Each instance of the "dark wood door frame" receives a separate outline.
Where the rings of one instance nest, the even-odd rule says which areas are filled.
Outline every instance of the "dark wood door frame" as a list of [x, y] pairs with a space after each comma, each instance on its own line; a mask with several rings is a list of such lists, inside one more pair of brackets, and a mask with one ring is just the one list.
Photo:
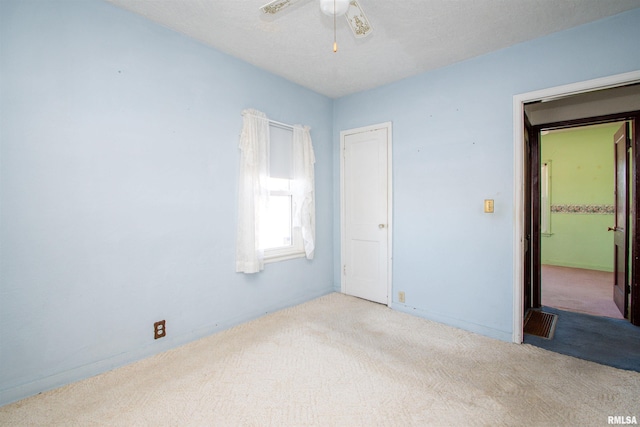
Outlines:
[[633, 161], [631, 166], [632, 168], [632, 198], [631, 202], [629, 224], [632, 224], [631, 249], [631, 278], [629, 284], [631, 288], [630, 319], [631, 323], [640, 327], [640, 135], [637, 134], [640, 129], [640, 110], [633, 115], [631, 122], [631, 145]]
[[614, 200], [614, 227], [609, 227], [609, 231], [614, 231], [614, 276], [613, 299], [623, 317], [629, 318], [629, 276], [630, 237], [629, 232], [630, 216], [629, 212], [630, 182], [629, 164], [632, 163], [629, 158], [630, 150], [630, 121], [624, 121], [614, 136], [614, 183]]
[[541, 307], [541, 281], [540, 274], [541, 256], [540, 221], [541, 217], [540, 194], [540, 159], [541, 155], [540, 134], [541, 129], [537, 126], [531, 126], [527, 117], [525, 115], [525, 128], [527, 133], [525, 150], [527, 158], [525, 192], [525, 208], [526, 212], [525, 217], [526, 237], [524, 270], [525, 274], [525, 286], [524, 295], [525, 307], [524, 314], [529, 308], [537, 309]]
[[[629, 224], [631, 225], [630, 248], [631, 267], [629, 284], [631, 292], [629, 319], [632, 324], [640, 327], [640, 138], [638, 134], [640, 119], [640, 111], [629, 112], [535, 125], [527, 128], [529, 140], [529, 152], [527, 169], [528, 173], [525, 185], [530, 186], [526, 192], [530, 194], [530, 200], [525, 202], [525, 206], [530, 206], [530, 210], [525, 208], [525, 224], [531, 224], [529, 229], [525, 231], [525, 235], [531, 236], [525, 247], [525, 273], [531, 275], [524, 280], [525, 295], [530, 291], [531, 298], [525, 297], [525, 314], [528, 309], [541, 307], [541, 280], [540, 276], [541, 260], [541, 244], [540, 221], [541, 216], [540, 195], [540, 131], [545, 130], [551, 130], [625, 121], [630, 121], [632, 130], [631, 143], [633, 160], [631, 166], [631, 198], [629, 206]], [[527, 289], [528, 278], [532, 289]], [[529, 262], [532, 268], [526, 267]]]
[[[524, 278], [523, 307], [523, 312], [525, 315], [529, 308], [533, 308], [532, 299], [533, 279], [532, 268], [533, 264], [532, 260], [531, 241], [532, 215], [523, 215], [524, 221], [524, 262], [523, 266]], [[524, 211], [530, 213], [532, 209], [531, 184], [531, 163], [531, 148], [532, 126], [525, 113], [524, 120], [524, 158], [526, 159], [523, 165], [524, 171]]]

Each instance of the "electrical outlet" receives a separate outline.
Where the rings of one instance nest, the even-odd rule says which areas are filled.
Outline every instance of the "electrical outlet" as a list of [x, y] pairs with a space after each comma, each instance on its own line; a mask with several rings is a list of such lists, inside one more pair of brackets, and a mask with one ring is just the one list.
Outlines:
[[154, 325], [154, 339], [158, 339], [163, 337], [166, 335], [165, 320], [160, 320], [162, 321], [155, 322]]
[[398, 299], [400, 303], [405, 303], [405, 292], [403, 291], [399, 291], [398, 294]]

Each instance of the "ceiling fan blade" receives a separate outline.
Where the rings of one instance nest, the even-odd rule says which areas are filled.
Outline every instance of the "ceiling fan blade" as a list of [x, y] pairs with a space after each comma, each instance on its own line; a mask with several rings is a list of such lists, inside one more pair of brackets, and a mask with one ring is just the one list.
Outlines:
[[362, 38], [368, 36], [373, 30], [373, 29], [362, 9], [356, 0], [350, 0], [349, 7], [345, 15], [350, 27], [354, 34], [355, 38]]
[[300, 0], [274, 0], [259, 8], [266, 14], [275, 14], [288, 7], [298, 2]]

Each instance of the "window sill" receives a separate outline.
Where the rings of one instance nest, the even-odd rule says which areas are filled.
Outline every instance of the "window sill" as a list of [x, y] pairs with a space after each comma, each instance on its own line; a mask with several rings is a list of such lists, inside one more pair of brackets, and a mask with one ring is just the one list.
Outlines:
[[305, 257], [305, 253], [303, 250], [302, 252], [296, 251], [297, 252], [275, 253], [271, 255], [265, 253], [264, 259], [264, 263], [270, 263], [289, 260], [299, 258]]

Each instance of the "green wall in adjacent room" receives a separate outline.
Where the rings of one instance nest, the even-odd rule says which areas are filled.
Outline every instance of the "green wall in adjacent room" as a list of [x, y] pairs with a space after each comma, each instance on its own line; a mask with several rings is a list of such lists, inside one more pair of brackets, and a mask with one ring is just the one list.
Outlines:
[[[613, 137], [620, 124], [594, 126], [551, 132], [541, 137], [541, 158], [544, 163], [550, 161], [550, 206], [563, 205], [614, 205], [614, 160]], [[606, 229], [614, 225], [614, 216], [610, 214], [570, 213], [552, 213], [550, 217], [550, 234], [542, 236], [542, 264], [547, 264], [613, 272], [613, 234]]]

